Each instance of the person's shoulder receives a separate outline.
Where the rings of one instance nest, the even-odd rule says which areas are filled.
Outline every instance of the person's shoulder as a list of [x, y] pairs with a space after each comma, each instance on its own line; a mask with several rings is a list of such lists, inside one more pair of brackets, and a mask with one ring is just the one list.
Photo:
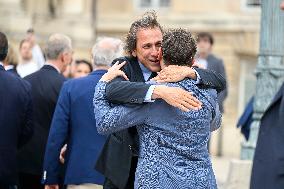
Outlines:
[[121, 63], [125, 61], [126, 61], [126, 63], [122, 68], [121, 70], [125, 72], [127, 75], [133, 72], [134, 72], [135, 68], [137, 68], [138, 65], [139, 67], [138, 61], [136, 57], [122, 56], [124, 57], [120, 57], [116, 59], [112, 62], [112, 64], [116, 63], [118, 61]]
[[188, 78], [176, 83], [176, 84], [180, 86], [186, 90], [189, 91], [193, 92], [197, 97], [200, 96], [200, 97], [213, 98], [213, 99], [217, 98], [217, 91], [215, 89], [207, 88], [201, 88], [196, 85], [195, 80]]
[[50, 66], [51, 67], [42, 67], [39, 71], [35, 72], [38, 76], [38, 77], [47, 78], [51, 81], [54, 82], [52, 81], [57, 81], [61, 83], [62, 82], [66, 81], [66, 78], [54, 68]]
[[17, 87], [19, 91], [22, 91], [26, 93], [30, 91], [31, 89], [31, 84], [27, 81], [13, 74], [9, 73], [7, 73], [7, 77], [9, 77], [9, 82], [14, 83], [12, 84], [19, 86]]
[[112, 65], [116, 63], [117, 62], [121, 63], [125, 61], [127, 62], [124, 67], [129, 67], [130, 66], [135, 62], [137, 62], [137, 58], [135, 57], [124, 56], [117, 58], [113, 60]]
[[217, 91], [215, 89], [209, 88], [205, 88], [207, 89], [198, 89], [201, 90], [208, 94], [210, 97], [217, 98]]
[[22, 83], [27, 84], [29, 83], [20, 77], [10, 72], [6, 71], [4, 73], [5, 77], [7, 77], [8, 78], [10, 82], [16, 82], [22, 84]]
[[210, 54], [207, 59], [211, 60], [212, 62], [221, 63], [224, 61], [219, 57], [213, 54]]
[[93, 85], [95, 86], [96, 82], [100, 79], [98, 78], [95, 79], [93, 78], [97, 76], [95, 75], [89, 75], [87, 76], [78, 78], [74, 78], [66, 80], [63, 85], [67, 88], [75, 88], [79, 89], [78, 88], [83, 90], [87, 87], [89, 87]]
[[76, 78], [73, 78], [69, 79], [64, 82], [65, 87], [66, 86], [79, 85], [80, 85], [85, 82], [89, 80], [88, 76], [84, 77]]
[[174, 86], [172, 85], [180, 86], [186, 89], [192, 89], [196, 87], [197, 87], [195, 83], [195, 80], [188, 78], [185, 79], [176, 83], [173, 83], [170, 85]]
[[29, 80], [27, 81], [32, 80], [44, 75], [44, 71], [43, 73], [42, 69], [39, 70], [28, 75], [22, 78], [25, 80]]
[[113, 64], [117, 62], [117, 61], [121, 62], [125, 61], [130, 62], [134, 61], [137, 59], [134, 57], [126, 56], [122, 56], [120, 57], [119, 57], [113, 60]]

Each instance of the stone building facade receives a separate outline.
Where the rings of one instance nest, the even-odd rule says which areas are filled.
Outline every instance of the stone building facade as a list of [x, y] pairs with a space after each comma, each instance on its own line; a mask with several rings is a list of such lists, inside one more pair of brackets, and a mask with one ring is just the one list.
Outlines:
[[219, 131], [212, 135], [211, 151], [214, 155], [221, 152], [224, 155], [232, 157], [238, 157], [240, 153], [240, 144], [243, 139], [236, 127], [236, 123], [238, 118], [242, 112], [246, 103], [255, 90], [255, 81], [254, 70], [256, 65], [259, 42], [260, 15], [260, 11], [259, 7], [251, 7], [246, 4], [246, 0], [202, 0], [198, 1], [194, 0], [74, 0], [70, 1], [66, 0], [0, 0], [0, 30], [7, 33], [12, 43], [16, 44], [24, 37], [26, 29], [33, 27], [37, 34], [39, 43], [43, 46], [45, 41], [50, 34], [58, 32], [67, 34], [73, 39], [76, 52], [74, 57], [80, 57], [89, 58], [90, 49], [96, 37], [105, 35], [110, 36], [114, 36], [123, 38], [130, 26], [131, 22], [142, 14], [147, 10], [154, 9], [157, 11], [159, 19], [162, 25], [166, 27], [184, 27], [189, 29], [194, 33], [202, 31], [207, 31], [213, 33], [216, 41], [214, 47], [213, 52], [224, 60], [226, 70], [228, 79], [229, 95], [225, 103], [225, 113], [223, 117], [222, 137]]

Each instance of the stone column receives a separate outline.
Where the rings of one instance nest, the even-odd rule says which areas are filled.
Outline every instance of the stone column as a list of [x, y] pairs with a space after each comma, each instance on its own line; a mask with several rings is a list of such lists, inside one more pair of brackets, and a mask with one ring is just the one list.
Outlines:
[[262, 11], [261, 18], [260, 46], [260, 49], [256, 71], [256, 75], [257, 79], [255, 97], [253, 118], [253, 122], [250, 130], [250, 134], [249, 141], [242, 144], [241, 159], [252, 160], [253, 158], [257, 140], [260, 122], [260, 120], [273, 98], [276, 93], [280, 87], [284, 80], [284, 65], [283, 61], [284, 53], [284, 12], [280, 9], [280, 5], [282, 0], [263, 0], [261, 4]]

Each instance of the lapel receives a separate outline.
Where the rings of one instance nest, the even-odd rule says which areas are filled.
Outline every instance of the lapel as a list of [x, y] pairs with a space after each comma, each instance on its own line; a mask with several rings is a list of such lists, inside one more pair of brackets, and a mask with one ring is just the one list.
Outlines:
[[270, 104], [266, 111], [267, 111], [283, 97], [284, 89], [284, 82], [281, 87], [278, 91], [277, 93], [274, 97], [272, 101], [272, 103], [270, 103]]
[[133, 82], [145, 82], [143, 74], [138, 62], [137, 58], [130, 58], [128, 59], [133, 69], [133, 73], [134, 71], [133, 76], [134, 76], [133, 78]]

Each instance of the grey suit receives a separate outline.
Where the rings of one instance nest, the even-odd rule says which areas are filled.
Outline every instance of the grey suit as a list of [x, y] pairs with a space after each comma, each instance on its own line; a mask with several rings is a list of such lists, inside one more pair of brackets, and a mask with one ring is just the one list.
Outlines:
[[210, 70], [211, 70], [223, 76], [223, 77], [226, 81], [226, 86], [225, 90], [224, 90], [219, 93], [218, 94], [218, 102], [220, 110], [223, 114], [224, 110], [223, 103], [226, 98], [228, 94], [228, 86], [227, 81], [226, 74], [223, 62], [223, 60], [218, 58], [212, 54], [210, 54], [206, 59], [208, 64], [207, 69]]

